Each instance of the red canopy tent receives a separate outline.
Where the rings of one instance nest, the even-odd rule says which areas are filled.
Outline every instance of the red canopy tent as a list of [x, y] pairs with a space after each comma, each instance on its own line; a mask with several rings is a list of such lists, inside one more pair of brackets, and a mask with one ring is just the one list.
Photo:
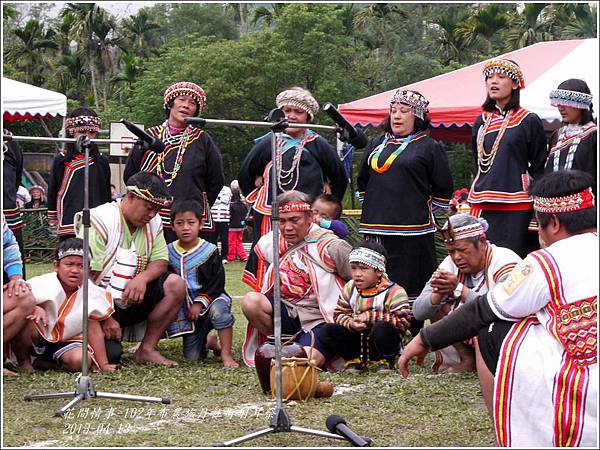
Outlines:
[[[548, 93], [562, 81], [569, 78], [581, 78], [586, 80], [596, 99], [598, 92], [598, 40], [594, 39], [541, 42], [500, 56], [511, 59], [518, 63], [524, 73], [525, 87], [521, 94], [521, 105], [538, 114], [549, 128], [554, 128], [560, 118], [555, 108], [550, 107]], [[470, 142], [472, 125], [477, 117], [482, 111], [481, 107], [486, 95], [482, 72], [484, 61], [476, 64], [428, 79], [407, 85], [401, 88], [419, 91], [430, 100], [429, 108], [432, 125], [432, 137], [440, 140], [459, 142]], [[385, 92], [338, 106], [339, 111], [350, 123], [377, 126], [387, 117], [389, 110], [389, 100], [396, 89]]]

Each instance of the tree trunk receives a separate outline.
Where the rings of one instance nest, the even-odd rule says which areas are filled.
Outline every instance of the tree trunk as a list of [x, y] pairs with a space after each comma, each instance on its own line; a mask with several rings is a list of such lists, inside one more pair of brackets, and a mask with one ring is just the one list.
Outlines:
[[95, 109], [97, 112], [99, 109], [98, 96], [96, 84], [95, 73], [95, 68], [93, 62], [90, 61], [90, 65], [91, 79], [92, 89], [94, 97]]

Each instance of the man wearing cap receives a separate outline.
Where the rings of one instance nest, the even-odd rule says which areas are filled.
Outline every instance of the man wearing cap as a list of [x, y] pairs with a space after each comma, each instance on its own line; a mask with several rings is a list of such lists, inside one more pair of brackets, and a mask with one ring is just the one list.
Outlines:
[[[270, 218], [271, 214], [271, 182], [277, 183], [277, 193], [293, 190], [301, 191], [315, 198], [322, 193], [332, 194], [341, 201], [344, 195], [348, 182], [342, 163], [335, 149], [322, 137], [310, 129], [288, 128], [282, 133], [276, 133], [277, 151], [277, 166], [278, 170], [276, 180], [271, 180], [271, 132], [255, 140], [255, 144], [241, 165], [238, 176], [239, 186], [247, 201], [252, 204], [253, 214], [253, 243], [271, 230]], [[300, 87], [293, 87], [279, 93], [276, 99], [276, 107], [282, 109], [288, 123], [307, 123], [314, 120], [320, 106], [310, 92]], [[264, 274], [266, 267], [257, 259], [255, 254], [251, 251], [242, 280], [253, 288], [257, 289], [257, 284]]]
[[[478, 219], [467, 214], [457, 214], [450, 217], [444, 227], [438, 229], [446, 248], [448, 255], [433, 274], [413, 304], [413, 313], [417, 319], [423, 321], [429, 319], [433, 322], [439, 320], [464, 303], [474, 300], [478, 295], [483, 295], [508, 276], [510, 272], [522, 259], [511, 250], [491, 244], [486, 238], [487, 224], [484, 219]], [[475, 355], [473, 350], [474, 342], [461, 343], [436, 351], [433, 370], [454, 373], [475, 371]]]
[[[168, 257], [161, 219], [157, 214], [160, 209], [169, 206], [172, 200], [164, 181], [154, 173], [139, 172], [127, 181], [127, 193], [124, 198], [92, 209], [89, 242], [92, 255], [91, 266], [93, 283], [110, 290], [115, 304], [115, 313], [101, 324], [107, 340], [120, 341], [123, 335], [122, 329], [147, 321], [145, 333], [139, 347], [134, 355], [136, 361], [142, 363], [147, 362], [166, 365], [176, 365], [175, 361], [167, 359], [156, 350], [156, 346], [180, 308], [186, 292], [185, 283], [179, 276], [168, 272]], [[75, 216], [79, 237], [84, 236], [80, 212]]]
[[[348, 256], [351, 250], [351, 245], [338, 237], [331, 231], [322, 228], [313, 223], [310, 199], [307, 194], [297, 191], [288, 191], [278, 197], [280, 220], [279, 226], [281, 234], [279, 248], [280, 258], [279, 262], [281, 306], [281, 321], [282, 333], [292, 335], [298, 332], [297, 340], [305, 349], [306, 353], [318, 366], [322, 366], [331, 355], [318, 337], [323, 324], [333, 322], [333, 313], [345, 283], [351, 277]], [[254, 356], [260, 335], [273, 335], [273, 288], [274, 276], [272, 231], [259, 240], [255, 246], [254, 251], [267, 268], [264, 278], [259, 283], [260, 292], [250, 292], [245, 295], [241, 303], [241, 308], [249, 323], [243, 350], [244, 361], [250, 366], [254, 366]], [[312, 334], [314, 334], [314, 348], [311, 350]]]
[[505, 281], [496, 285], [488, 294], [466, 304], [445, 318], [426, 328], [408, 345], [398, 363], [402, 376], [408, 376], [408, 361], [415, 356], [421, 365], [427, 352], [477, 335], [482, 358], [476, 363], [484, 400], [493, 416], [498, 445], [519, 447], [568, 446], [597, 447], [597, 398], [598, 394], [597, 331], [598, 259], [597, 212], [591, 187], [594, 180], [588, 173], [573, 170], [553, 172], [537, 180], [529, 190], [539, 227], [538, 235], [542, 249], [531, 253], [513, 269]]
[[[139, 171], [155, 172], [164, 180], [174, 200], [192, 199], [201, 202], [205, 207], [204, 230], [213, 232], [214, 228], [210, 212], [210, 205], [213, 205], [224, 183], [223, 165], [221, 153], [209, 134], [203, 130], [187, 124], [185, 118], [200, 115], [207, 105], [207, 98], [202, 88], [193, 82], [177, 82], [168, 87], [164, 94], [164, 108], [166, 119], [162, 124], [148, 129], [147, 133], [161, 140], [165, 145], [164, 151], [157, 153], [149, 149], [136, 145], [130, 154], [124, 172], [124, 181]], [[177, 239], [171, 227], [169, 207], [164, 207], [159, 212], [163, 225], [167, 244]]]

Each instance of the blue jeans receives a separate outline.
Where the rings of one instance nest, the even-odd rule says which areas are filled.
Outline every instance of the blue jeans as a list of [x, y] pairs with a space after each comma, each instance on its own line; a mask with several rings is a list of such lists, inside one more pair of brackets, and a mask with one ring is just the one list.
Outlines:
[[211, 303], [208, 309], [195, 323], [195, 332], [183, 334], [183, 351], [184, 357], [194, 360], [204, 359], [207, 355], [206, 343], [209, 332], [213, 329], [219, 330], [232, 327], [235, 321], [235, 319], [231, 312], [231, 298], [226, 294], [222, 294]]

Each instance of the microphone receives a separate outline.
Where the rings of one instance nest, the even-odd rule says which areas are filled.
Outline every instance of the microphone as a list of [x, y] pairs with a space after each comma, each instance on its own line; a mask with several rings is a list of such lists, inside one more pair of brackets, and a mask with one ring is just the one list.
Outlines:
[[368, 142], [367, 138], [363, 132], [358, 130], [348, 122], [330, 102], [327, 102], [323, 107], [323, 111], [326, 112], [335, 123], [342, 128], [343, 132], [339, 140], [344, 140], [356, 148], [364, 148]]
[[279, 122], [283, 120], [285, 120], [286, 117], [284, 112], [279, 108], [275, 108], [275, 109], [270, 110], [268, 114], [265, 116], [263, 120], [267, 122]]
[[337, 415], [330, 415], [326, 420], [326, 426], [328, 430], [332, 433], [337, 434], [343, 437], [355, 446], [360, 447], [370, 447], [372, 441], [368, 438], [364, 438], [358, 435], [349, 428], [346, 424], [345, 420], [341, 417]]
[[147, 145], [147, 149], [157, 153], [162, 153], [165, 148], [165, 144], [159, 139], [150, 135], [136, 125], [124, 119], [121, 119], [120, 122], [131, 132], [135, 135]]

